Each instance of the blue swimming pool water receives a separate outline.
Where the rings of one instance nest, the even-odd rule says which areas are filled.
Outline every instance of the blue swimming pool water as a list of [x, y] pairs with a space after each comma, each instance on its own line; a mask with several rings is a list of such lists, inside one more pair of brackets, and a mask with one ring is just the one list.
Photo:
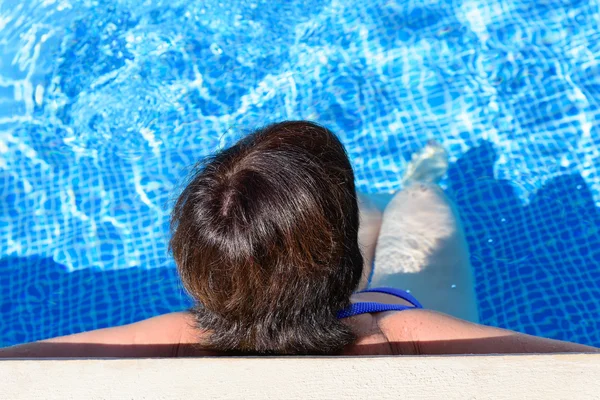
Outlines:
[[352, 0], [268, 1], [18, 0], [0, 2], [0, 346], [138, 320], [153, 315], [186, 307], [190, 303], [179, 285], [167, 247], [170, 202], [189, 166], [199, 158], [230, 144], [253, 127], [283, 119], [312, 119], [326, 125], [339, 134], [351, 155], [360, 191], [385, 193], [400, 188], [400, 177], [411, 154], [433, 138], [448, 148], [453, 165], [443, 185], [458, 205], [465, 222], [475, 276], [481, 319], [483, 323], [600, 346], [600, 131], [600, 12], [598, 1], [556, 0], [532, 1], [365, 1]]

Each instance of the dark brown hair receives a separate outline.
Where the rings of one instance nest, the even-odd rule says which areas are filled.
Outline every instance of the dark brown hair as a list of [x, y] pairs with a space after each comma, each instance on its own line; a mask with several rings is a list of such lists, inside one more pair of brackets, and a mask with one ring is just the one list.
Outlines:
[[199, 328], [209, 332], [208, 346], [214, 350], [258, 354], [335, 354], [355, 339], [351, 329], [336, 317], [337, 312], [349, 305], [349, 299], [361, 278], [363, 260], [358, 245], [358, 209], [352, 168], [342, 144], [332, 132], [314, 123], [302, 121], [291, 121], [270, 125], [247, 136], [231, 147], [222, 151], [202, 162], [176, 202], [171, 219], [172, 238], [170, 244], [184, 287], [198, 303], [192, 310]]

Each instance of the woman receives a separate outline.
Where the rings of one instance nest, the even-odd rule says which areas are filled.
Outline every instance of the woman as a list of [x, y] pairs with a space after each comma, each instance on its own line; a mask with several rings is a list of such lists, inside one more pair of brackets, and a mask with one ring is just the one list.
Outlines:
[[[171, 247], [183, 284], [197, 304], [189, 311], [167, 314], [125, 326], [96, 330], [0, 350], [1, 357], [129, 357], [268, 354], [338, 354], [345, 355], [564, 352], [596, 352], [600, 349], [576, 344], [540, 338], [476, 324], [423, 308], [410, 294], [396, 289], [377, 288], [355, 293], [359, 283], [364, 287], [368, 274], [363, 271], [363, 255], [359, 246], [359, 210], [351, 165], [341, 143], [330, 131], [313, 123], [299, 121], [274, 124], [257, 131], [202, 163], [177, 201], [173, 210]], [[361, 231], [366, 236], [378, 236], [378, 215], [372, 208], [362, 216], [374, 222]], [[430, 186], [418, 183], [399, 197], [421, 193], [430, 198], [438, 193]], [[363, 238], [364, 252], [371, 258], [375, 243]], [[377, 248], [377, 257], [386, 258], [384, 249]], [[373, 278], [381, 282], [385, 277], [376, 273]]]

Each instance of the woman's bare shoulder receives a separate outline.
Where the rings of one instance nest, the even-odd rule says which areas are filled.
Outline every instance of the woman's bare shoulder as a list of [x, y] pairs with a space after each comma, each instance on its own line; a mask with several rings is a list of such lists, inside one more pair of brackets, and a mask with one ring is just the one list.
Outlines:
[[188, 312], [182, 311], [180, 312], [174, 312], [157, 316], [128, 325], [125, 325], [123, 328], [130, 330], [135, 337], [136, 344], [175, 343], [179, 343], [185, 340], [189, 340], [193, 330], [194, 321], [192, 315]]
[[528, 335], [504, 329], [477, 324], [452, 317], [435, 311], [419, 309], [398, 312], [382, 313], [378, 316], [378, 324], [395, 354], [488, 354], [511, 353], [550, 353], [573, 352], [600, 352], [598, 348], [567, 342]]
[[176, 312], [162, 315], [125, 325], [88, 331], [0, 349], [0, 358], [81, 357], [164, 357], [209, 355], [198, 345], [202, 340], [203, 332], [195, 329], [193, 317], [189, 312]]

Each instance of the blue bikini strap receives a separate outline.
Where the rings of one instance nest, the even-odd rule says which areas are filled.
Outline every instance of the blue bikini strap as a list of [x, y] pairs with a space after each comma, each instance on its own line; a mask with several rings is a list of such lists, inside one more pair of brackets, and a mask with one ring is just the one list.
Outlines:
[[388, 311], [401, 311], [409, 309], [423, 308], [421, 304], [413, 296], [406, 292], [398, 289], [383, 287], [385, 288], [374, 288], [362, 291], [357, 293], [375, 292], [387, 294], [401, 298], [413, 305], [411, 306], [396, 304], [389, 304], [373, 302], [360, 302], [351, 304], [348, 308], [340, 311], [337, 316], [340, 319], [367, 313], [374, 313]]
[[387, 287], [380, 287], [368, 289], [358, 292], [359, 293], [373, 292], [380, 293], [388, 294], [393, 296], [398, 297], [410, 303], [417, 308], [423, 308], [420, 302], [413, 296], [409, 293], [405, 291], [398, 289]]

